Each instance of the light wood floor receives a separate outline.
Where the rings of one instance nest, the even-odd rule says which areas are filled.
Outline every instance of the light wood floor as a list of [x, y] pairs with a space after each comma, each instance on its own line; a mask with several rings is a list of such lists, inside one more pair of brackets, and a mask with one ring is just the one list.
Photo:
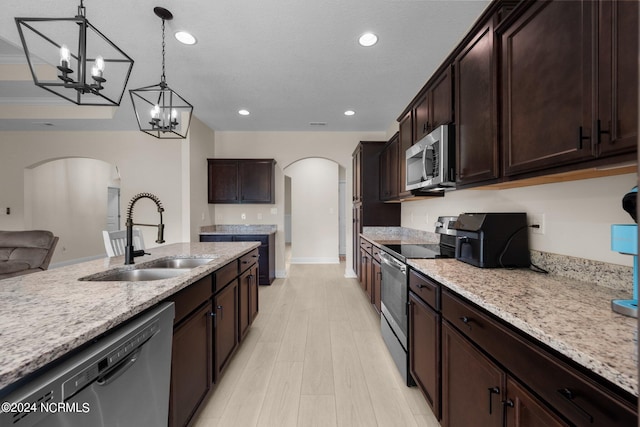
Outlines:
[[367, 426], [412, 426], [435, 427], [439, 426], [418, 389], [405, 386], [380, 336], [379, 317], [367, 301], [356, 279], [344, 279], [345, 264], [331, 265], [291, 265], [288, 279], [278, 279], [270, 286], [260, 286], [260, 312], [220, 383], [209, 398], [195, 423], [195, 427], [306, 426]]

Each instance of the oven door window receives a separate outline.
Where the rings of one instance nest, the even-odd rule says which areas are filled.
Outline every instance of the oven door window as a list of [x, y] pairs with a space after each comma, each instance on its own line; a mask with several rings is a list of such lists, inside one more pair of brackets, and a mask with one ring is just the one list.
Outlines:
[[406, 338], [408, 327], [407, 305], [408, 295], [406, 269], [404, 273], [398, 268], [383, 262], [382, 267], [381, 299], [383, 307], [383, 313], [402, 344], [406, 349], [407, 343]]

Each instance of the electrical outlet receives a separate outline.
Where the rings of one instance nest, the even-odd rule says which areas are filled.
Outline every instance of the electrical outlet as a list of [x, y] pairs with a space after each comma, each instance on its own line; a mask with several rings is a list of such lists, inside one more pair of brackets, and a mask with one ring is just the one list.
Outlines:
[[241, 218], [242, 220], [246, 220], [246, 215], [245, 213], [241, 213]]
[[531, 232], [534, 234], [538, 234], [545, 235], [545, 214], [540, 213], [538, 214], [532, 214], [528, 216], [528, 224], [531, 228]]
[[258, 220], [262, 220], [263, 216], [262, 217], [262, 213], [257, 213], [257, 218]]

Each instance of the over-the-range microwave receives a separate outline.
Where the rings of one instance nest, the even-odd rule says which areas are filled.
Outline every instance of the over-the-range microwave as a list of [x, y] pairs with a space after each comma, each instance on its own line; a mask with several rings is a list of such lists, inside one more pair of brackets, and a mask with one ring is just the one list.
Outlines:
[[454, 125], [441, 125], [408, 149], [406, 153], [406, 190], [414, 190], [455, 189], [455, 150]]

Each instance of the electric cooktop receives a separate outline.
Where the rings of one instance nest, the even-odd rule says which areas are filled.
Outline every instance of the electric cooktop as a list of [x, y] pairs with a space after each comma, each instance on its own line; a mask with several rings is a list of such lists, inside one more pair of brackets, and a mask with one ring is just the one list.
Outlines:
[[424, 259], [447, 258], [451, 258], [455, 257], [455, 248], [445, 245], [434, 243], [432, 244], [395, 244], [383, 245], [383, 249], [391, 255], [403, 261], [407, 259]]

